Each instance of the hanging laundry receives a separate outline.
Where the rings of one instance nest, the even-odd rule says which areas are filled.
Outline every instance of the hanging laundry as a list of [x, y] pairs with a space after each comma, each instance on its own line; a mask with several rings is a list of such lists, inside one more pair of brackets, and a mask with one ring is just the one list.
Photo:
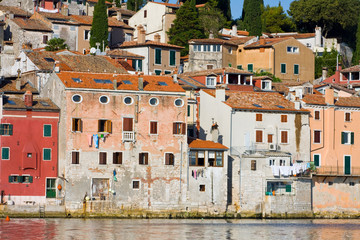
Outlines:
[[90, 133], [88, 136], [88, 144], [90, 148], [92, 145], [92, 139], [93, 137]]
[[96, 148], [99, 148], [99, 138], [97, 134], [94, 134], [93, 136], [94, 144]]
[[271, 166], [272, 170], [273, 176], [278, 177], [279, 175], [279, 166], [275, 166], [273, 165]]

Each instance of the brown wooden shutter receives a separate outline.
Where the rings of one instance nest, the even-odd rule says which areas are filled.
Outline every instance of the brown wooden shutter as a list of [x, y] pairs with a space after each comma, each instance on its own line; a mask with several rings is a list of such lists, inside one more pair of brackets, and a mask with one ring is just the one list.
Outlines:
[[133, 131], [133, 118], [123, 118], [123, 131]]
[[268, 134], [268, 143], [272, 143], [273, 141], [273, 135], [272, 134]]
[[281, 143], [287, 143], [288, 142], [287, 139], [287, 131], [282, 131], [281, 134]]
[[139, 153], [139, 164], [143, 164], [143, 153]]
[[281, 122], [287, 122], [287, 115], [281, 115]]
[[106, 164], [106, 153], [104, 152], [100, 152], [99, 155], [99, 164]]
[[145, 165], [148, 165], [148, 153], [144, 153], [145, 157]]
[[350, 118], [351, 114], [349, 113], [345, 113], [345, 121], [350, 121], [351, 117]]
[[76, 120], [74, 117], [72, 120], [72, 130], [73, 132], [76, 131]]
[[170, 155], [171, 154], [167, 153], [165, 155], [165, 165], [169, 165], [170, 163], [169, 159]]
[[157, 134], [157, 122], [150, 122], [150, 134]]
[[321, 131], [314, 131], [314, 143], [320, 143], [320, 134], [321, 136], [320, 132]]
[[262, 121], [262, 114], [256, 114], [256, 121]]
[[319, 111], [315, 111], [315, 119], [318, 120], [320, 119], [320, 112]]
[[174, 165], [174, 154], [169, 154], [169, 163], [170, 165]]
[[251, 170], [255, 171], [256, 169], [256, 160], [251, 160]]
[[181, 123], [181, 134], [185, 135], [186, 131], [186, 124], [185, 123]]
[[112, 124], [111, 120], [107, 120], [105, 123], [105, 131], [109, 133], [113, 132], [112, 131]]
[[173, 125], [173, 134], [177, 134], [177, 123], [174, 122]]
[[83, 129], [83, 122], [80, 118], [79, 121], [79, 131], [81, 131], [82, 133]]
[[262, 142], [262, 136], [263, 134], [262, 130], [256, 130], [256, 142], [260, 142], [258, 143]]
[[78, 164], [79, 163], [78, 160], [78, 152], [72, 152], [72, 164]]

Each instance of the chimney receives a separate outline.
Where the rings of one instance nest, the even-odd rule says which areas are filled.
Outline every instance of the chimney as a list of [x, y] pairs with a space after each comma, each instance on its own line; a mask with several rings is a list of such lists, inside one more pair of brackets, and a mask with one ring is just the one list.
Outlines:
[[209, 35], [209, 39], [214, 39], [214, 34], [211, 32]]
[[17, 90], [21, 90], [21, 83], [19, 78], [17, 79], [16, 80], [16, 88]]
[[117, 80], [113, 80], [113, 84], [114, 90], [117, 90]]
[[212, 139], [213, 142], [217, 143], [219, 139], [219, 132], [217, 123], [216, 122], [212, 125], [211, 129]]
[[328, 105], [334, 105], [334, 90], [329, 88], [330, 89], [325, 89], [325, 103]]
[[138, 43], [145, 43], [145, 30], [144, 30], [142, 25], [140, 25], [137, 27], [138, 33], [137, 39]]
[[316, 26], [315, 29], [315, 46], [316, 46], [320, 47], [321, 45], [321, 37], [322, 39], [321, 32], [321, 27]]
[[60, 71], [59, 61], [55, 61], [55, 65], [54, 69], [55, 73], [59, 73]]
[[178, 81], [177, 74], [174, 74], [173, 77], [173, 81], [174, 83], [178, 83]]
[[260, 37], [259, 41], [260, 45], [265, 45], [265, 38], [264, 37]]
[[234, 36], [238, 36], [237, 33], [237, 26], [235, 23], [232, 27], [232, 31], [231, 35]]
[[140, 77], [138, 79], [138, 87], [141, 92], [143, 89], [143, 79], [144, 78]]
[[216, 99], [222, 102], [225, 101], [225, 95], [226, 97], [225, 93], [225, 89], [223, 88], [217, 88], [215, 91], [215, 93]]
[[118, 21], [121, 21], [122, 17], [121, 12], [119, 11], [117, 11], [117, 13], [116, 17]]
[[328, 68], [327, 67], [323, 67], [322, 70], [322, 78], [324, 81], [327, 77], [328, 72]]
[[158, 43], [160, 43], [161, 37], [159, 34], [155, 34], [154, 37], [154, 41]]
[[31, 92], [30, 91], [26, 91], [26, 93], [24, 95], [24, 102], [26, 107], [32, 107], [33, 105], [33, 96]]

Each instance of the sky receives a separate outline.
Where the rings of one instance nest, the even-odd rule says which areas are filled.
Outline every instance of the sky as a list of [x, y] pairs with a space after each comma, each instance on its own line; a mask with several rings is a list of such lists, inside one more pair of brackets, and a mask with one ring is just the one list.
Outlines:
[[[244, 0], [231, 0], [231, 10], [233, 19], [236, 19], [240, 17], [242, 12], [242, 8]], [[289, 8], [290, 4], [293, 0], [264, 0], [264, 5], [277, 6], [279, 6], [278, 5], [280, 1], [283, 8], [286, 13]]]

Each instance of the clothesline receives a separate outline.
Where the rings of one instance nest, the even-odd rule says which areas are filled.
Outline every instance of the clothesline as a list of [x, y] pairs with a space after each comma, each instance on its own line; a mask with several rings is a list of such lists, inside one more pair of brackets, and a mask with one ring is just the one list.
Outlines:
[[310, 168], [310, 163], [295, 163], [291, 166], [271, 166], [273, 175], [276, 177], [279, 177], [280, 175], [285, 177], [290, 176], [296, 175], [304, 172], [308, 169]]

